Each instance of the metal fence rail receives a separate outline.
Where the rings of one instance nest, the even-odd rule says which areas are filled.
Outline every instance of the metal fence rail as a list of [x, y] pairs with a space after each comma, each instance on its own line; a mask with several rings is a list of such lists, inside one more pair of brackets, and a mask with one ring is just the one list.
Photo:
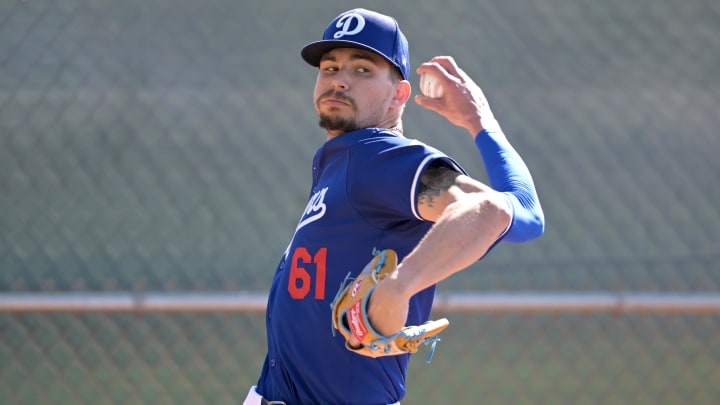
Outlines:
[[[697, 313], [720, 313], [720, 293], [685, 293], [591, 292], [587, 293], [464, 293], [438, 294], [433, 308], [438, 311], [495, 313], [500, 312], [544, 312], [548, 313], [601, 312], [636, 313], [643, 312], [670, 313], [674, 312]], [[225, 312], [229, 311], [250, 312], [261, 312], [265, 310], [267, 294], [246, 292], [238, 293], [143, 293], [120, 292], [112, 293], [0, 293], [0, 312]]]

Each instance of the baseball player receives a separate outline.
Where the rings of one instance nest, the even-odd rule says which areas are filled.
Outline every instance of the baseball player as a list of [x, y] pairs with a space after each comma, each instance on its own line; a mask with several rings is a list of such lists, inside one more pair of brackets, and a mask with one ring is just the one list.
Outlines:
[[[417, 94], [414, 101], [469, 132], [486, 166], [490, 186], [469, 177], [456, 161], [437, 149], [403, 135], [401, 115], [411, 95], [408, 43], [394, 18], [368, 10], [356, 9], [339, 14], [326, 28], [322, 40], [308, 44], [300, 53], [305, 62], [319, 68], [313, 96], [314, 104], [327, 138], [314, 155], [309, 200], [274, 274], [267, 304], [267, 353], [257, 385], [251, 388], [244, 405], [279, 404], [397, 404], [406, 393], [405, 375], [414, 345], [398, 343], [429, 335], [424, 324], [429, 319], [436, 284], [484, 257], [497, 242], [526, 242], [542, 235], [544, 218], [529, 170], [499, 127], [480, 88], [448, 57], [437, 57], [419, 66], [415, 73], [433, 75], [444, 91], [438, 99]], [[388, 271], [373, 287], [362, 291], [361, 274], [379, 274], [379, 270]], [[365, 294], [350, 310], [337, 311], [340, 300]]]

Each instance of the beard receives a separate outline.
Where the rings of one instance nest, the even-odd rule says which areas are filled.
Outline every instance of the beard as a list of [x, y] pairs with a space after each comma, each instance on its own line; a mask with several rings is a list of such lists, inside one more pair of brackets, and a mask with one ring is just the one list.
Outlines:
[[344, 133], [351, 132], [359, 128], [358, 123], [355, 119], [342, 117], [337, 115], [321, 114], [320, 113], [318, 125], [322, 128], [328, 131], [340, 131]]
[[[318, 125], [322, 128], [328, 131], [338, 131], [345, 133], [359, 129], [359, 123], [354, 117], [344, 117], [338, 114], [320, 113]], [[354, 100], [353, 100], [340, 91], [329, 90], [318, 97], [318, 102], [325, 97], [331, 96], [340, 100], [347, 102], [354, 110], [355, 106]]]

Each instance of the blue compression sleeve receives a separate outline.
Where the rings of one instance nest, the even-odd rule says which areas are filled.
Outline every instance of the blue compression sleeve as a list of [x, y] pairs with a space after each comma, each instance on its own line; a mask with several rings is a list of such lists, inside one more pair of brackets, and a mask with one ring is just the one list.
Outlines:
[[510, 226], [502, 238], [503, 241], [519, 243], [529, 241], [538, 237], [544, 232], [544, 216], [530, 172], [522, 159], [506, 138], [500, 128], [491, 130], [486, 129], [480, 132], [475, 139], [475, 143], [479, 150], [485, 165], [491, 188], [504, 193], [513, 211], [513, 218]]

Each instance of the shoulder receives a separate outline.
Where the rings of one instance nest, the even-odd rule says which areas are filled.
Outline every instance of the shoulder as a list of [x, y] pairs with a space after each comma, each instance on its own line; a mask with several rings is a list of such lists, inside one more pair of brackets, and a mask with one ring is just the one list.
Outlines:
[[453, 196], [449, 192], [450, 188], [457, 185], [460, 177], [464, 175], [462, 172], [445, 161], [441, 159], [436, 159], [427, 165], [422, 174], [417, 190], [417, 203], [420, 216], [426, 220], [435, 222], [447, 205], [453, 200]]
[[358, 138], [358, 142], [354, 145], [357, 147], [374, 147], [378, 148], [387, 147], [402, 147], [424, 145], [423, 143], [413, 139], [407, 138], [395, 132], [389, 130], [376, 128], [369, 128], [360, 131], [360, 135]]
[[364, 136], [355, 143], [351, 149], [356, 153], [360, 152], [377, 154], [385, 158], [395, 158], [402, 157], [411, 161], [419, 159], [421, 161], [428, 157], [431, 159], [436, 157], [449, 159], [446, 154], [435, 148], [419, 140], [405, 137], [389, 130], [377, 129], [366, 129]]

